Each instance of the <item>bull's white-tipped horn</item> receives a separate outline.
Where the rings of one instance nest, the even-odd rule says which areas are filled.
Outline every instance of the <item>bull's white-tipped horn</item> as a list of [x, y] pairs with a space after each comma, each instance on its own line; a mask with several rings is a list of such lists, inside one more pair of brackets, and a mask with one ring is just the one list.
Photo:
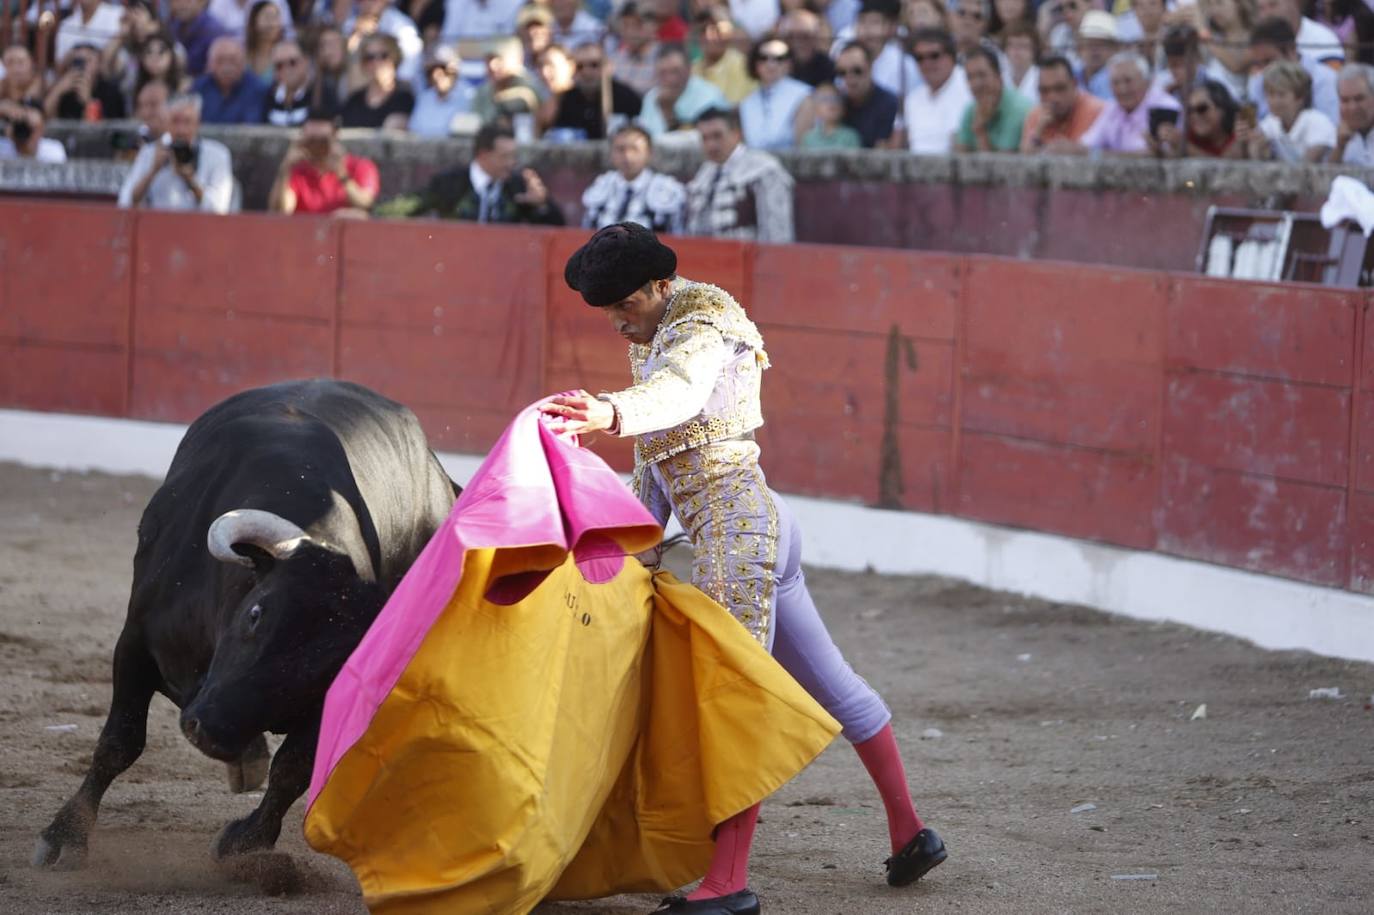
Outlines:
[[292, 522], [274, 513], [252, 509], [228, 511], [216, 519], [208, 528], [207, 543], [210, 553], [219, 561], [235, 563], [251, 567], [253, 563], [251, 559], [233, 550], [235, 544], [250, 544], [263, 550], [279, 560], [287, 558], [303, 543], [310, 539], [306, 532]]

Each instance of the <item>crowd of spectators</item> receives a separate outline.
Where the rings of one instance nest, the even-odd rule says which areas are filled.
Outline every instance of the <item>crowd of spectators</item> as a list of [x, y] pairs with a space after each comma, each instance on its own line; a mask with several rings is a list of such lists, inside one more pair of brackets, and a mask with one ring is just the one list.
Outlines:
[[[614, 168], [588, 188], [582, 204], [589, 226], [629, 217], [669, 230], [770, 240], [791, 238], [792, 178], [769, 152], [790, 149], [898, 149], [921, 155], [977, 153], [1259, 159], [1374, 165], [1374, 11], [1368, 4], [1285, 0], [130, 0], [37, 0], [19, 6], [0, 65], [0, 156], [62, 161], [66, 150], [43, 134], [49, 121], [136, 119], [140, 128], [122, 139], [118, 153], [134, 162], [121, 204], [230, 210], [238, 195], [224, 146], [199, 136], [199, 124], [267, 124], [299, 131], [274, 182], [269, 206], [283, 212], [436, 216], [487, 221], [562, 222], [562, 212], [538, 174], [515, 166], [520, 141], [608, 140]], [[340, 127], [478, 137], [472, 161], [439, 174], [426, 186], [380, 202], [376, 165], [348, 154], [338, 137]], [[699, 144], [706, 162], [686, 186], [647, 167], [655, 144]]]

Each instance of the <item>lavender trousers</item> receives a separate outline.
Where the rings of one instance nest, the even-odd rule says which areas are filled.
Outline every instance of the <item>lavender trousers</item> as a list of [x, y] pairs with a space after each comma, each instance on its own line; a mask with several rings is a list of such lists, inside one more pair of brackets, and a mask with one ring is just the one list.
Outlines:
[[843, 736], [852, 743], [860, 743], [876, 735], [891, 719], [891, 712], [879, 695], [851, 668], [832, 639], [807, 588], [801, 564], [801, 530], [782, 498], [769, 490], [777, 512], [778, 528], [777, 556], [774, 572], [773, 622], [769, 630], [769, 649], [774, 657], [843, 727]]

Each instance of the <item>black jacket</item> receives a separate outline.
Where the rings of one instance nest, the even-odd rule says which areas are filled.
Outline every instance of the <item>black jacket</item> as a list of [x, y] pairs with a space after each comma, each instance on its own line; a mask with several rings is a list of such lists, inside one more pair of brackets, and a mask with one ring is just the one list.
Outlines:
[[[401, 196], [382, 204], [376, 211], [377, 215], [391, 217], [434, 216], [443, 219], [478, 221], [481, 214], [481, 200], [471, 184], [468, 163], [437, 173], [421, 192]], [[487, 222], [562, 225], [565, 221], [562, 212], [551, 198], [538, 207], [517, 200], [526, 190], [525, 180], [517, 170], [503, 183], [498, 200], [488, 215]]]

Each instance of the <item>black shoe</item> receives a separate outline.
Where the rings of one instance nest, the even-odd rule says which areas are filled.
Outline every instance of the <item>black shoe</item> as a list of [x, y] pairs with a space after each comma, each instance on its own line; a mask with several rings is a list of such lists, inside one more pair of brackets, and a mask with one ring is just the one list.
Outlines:
[[914, 838], [895, 855], [889, 858], [884, 862], [887, 873], [887, 882], [890, 886], [897, 887], [905, 886], [917, 881], [928, 872], [947, 858], [947, 852], [943, 842], [933, 830], [927, 828], [921, 830]]
[[654, 913], [675, 913], [675, 915], [703, 915], [760, 915], [760, 901], [754, 892], [746, 888], [735, 893], [723, 896], [691, 901], [682, 896], [669, 896], [664, 899]]

